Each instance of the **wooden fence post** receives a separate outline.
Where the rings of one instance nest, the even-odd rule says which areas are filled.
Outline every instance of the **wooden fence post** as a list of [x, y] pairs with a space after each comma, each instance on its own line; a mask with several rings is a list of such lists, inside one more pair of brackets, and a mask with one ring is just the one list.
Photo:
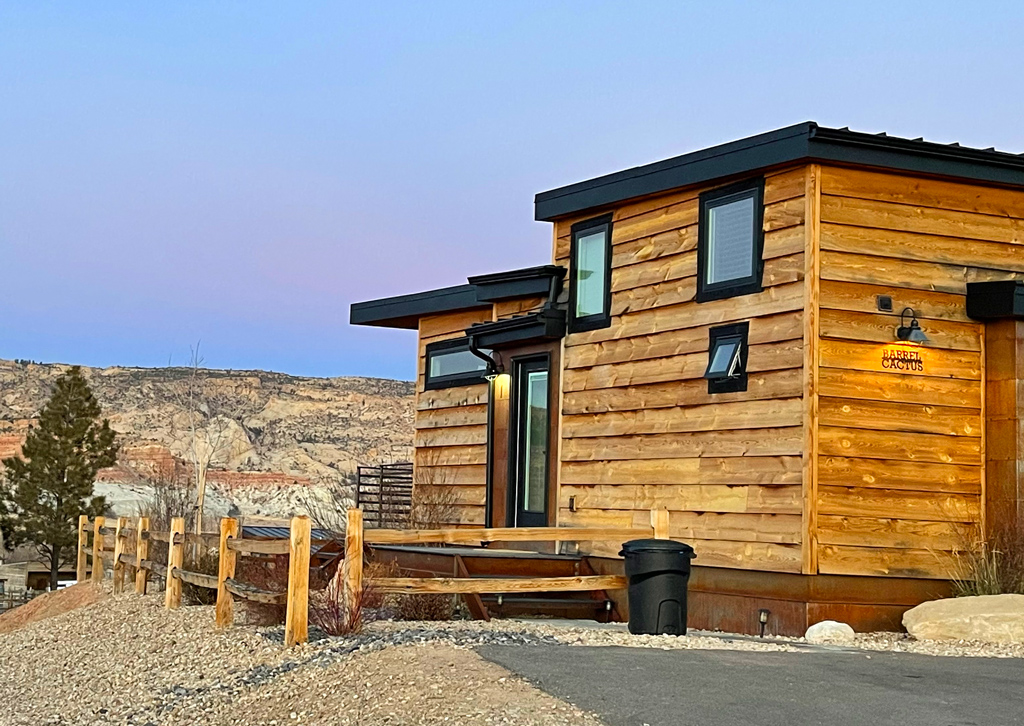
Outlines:
[[166, 577], [165, 600], [165, 607], [172, 609], [180, 606], [182, 591], [182, 581], [175, 574], [175, 569], [179, 570], [183, 568], [185, 540], [185, 518], [172, 518], [168, 544], [168, 560]]
[[360, 607], [362, 595], [363, 563], [363, 513], [361, 509], [352, 508], [347, 510], [347, 519], [345, 549], [343, 568], [344, 583], [343, 588], [344, 601], [350, 618]]
[[86, 581], [88, 572], [87, 539], [88, 515], [80, 515], [78, 522], [78, 545], [76, 565], [76, 578], [77, 582], [82, 583]]
[[654, 530], [654, 539], [670, 539], [669, 526], [669, 510], [662, 508], [661, 509], [651, 509], [651, 524]]
[[148, 572], [143, 566], [143, 561], [148, 559], [148, 551], [149, 541], [147, 535], [149, 530], [150, 522], [149, 517], [139, 517], [137, 523], [136, 552], [135, 590], [136, 594], [145, 595], [146, 593], [148, 577]]
[[310, 519], [305, 516], [292, 518], [290, 532], [289, 572], [287, 596], [285, 632], [285, 645], [289, 647], [298, 643], [306, 642], [308, 635], [308, 592], [311, 528]]
[[104, 566], [101, 554], [103, 550], [104, 538], [100, 530], [104, 526], [105, 518], [101, 516], [97, 516], [94, 521], [93, 548], [93, 552], [91, 578], [93, 582], [101, 582], [104, 576]]
[[124, 554], [124, 543], [126, 538], [125, 531], [127, 527], [127, 517], [118, 517], [115, 529], [114, 564], [113, 565], [113, 591], [115, 595], [123, 592], [125, 576], [125, 565], [120, 559], [122, 554]]
[[235, 576], [237, 553], [228, 546], [229, 540], [238, 537], [238, 520], [233, 518], [221, 518], [220, 525], [219, 560], [217, 597], [215, 612], [215, 625], [219, 628], [229, 627], [233, 622], [233, 603], [232, 594], [227, 590], [226, 580]]

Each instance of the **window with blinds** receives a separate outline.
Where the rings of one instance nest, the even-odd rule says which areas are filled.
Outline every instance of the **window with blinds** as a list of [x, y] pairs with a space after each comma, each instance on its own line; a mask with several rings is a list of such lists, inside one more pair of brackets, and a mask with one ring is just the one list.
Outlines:
[[712, 191], [701, 195], [698, 242], [698, 282], [697, 301], [701, 302], [762, 291], [763, 211], [763, 179]]

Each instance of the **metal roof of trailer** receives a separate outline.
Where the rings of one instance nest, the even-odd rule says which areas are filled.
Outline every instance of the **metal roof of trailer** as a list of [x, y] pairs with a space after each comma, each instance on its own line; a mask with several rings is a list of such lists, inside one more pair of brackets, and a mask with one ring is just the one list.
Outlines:
[[993, 148], [982, 149], [899, 137], [823, 127], [811, 121], [799, 124], [539, 193], [535, 197], [535, 220], [548, 221], [632, 199], [793, 163], [822, 162], [872, 167], [910, 173], [942, 176], [1009, 186], [1024, 186], [1024, 155], [1000, 151]]

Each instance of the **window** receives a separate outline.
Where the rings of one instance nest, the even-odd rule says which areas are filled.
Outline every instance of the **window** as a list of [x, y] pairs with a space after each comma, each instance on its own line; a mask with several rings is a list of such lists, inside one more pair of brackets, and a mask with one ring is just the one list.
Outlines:
[[708, 363], [704, 376], [708, 381], [708, 393], [717, 393], [747, 391], [746, 361], [747, 355], [747, 342], [749, 323], [745, 322], [739, 324], [712, 328], [709, 332], [709, 346]]
[[[429, 390], [480, 383], [485, 381], [484, 375], [487, 368], [487, 362], [470, 352], [468, 339], [463, 338], [429, 344], [426, 349], [425, 390]], [[481, 350], [488, 355], [491, 351]]]
[[763, 255], [763, 179], [705, 192], [701, 195], [698, 240], [698, 279], [697, 302], [703, 302], [762, 291]]
[[576, 224], [572, 227], [570, 262], [569, 332], [580, 332], [610, 326], [611, 230], [611, 214]]

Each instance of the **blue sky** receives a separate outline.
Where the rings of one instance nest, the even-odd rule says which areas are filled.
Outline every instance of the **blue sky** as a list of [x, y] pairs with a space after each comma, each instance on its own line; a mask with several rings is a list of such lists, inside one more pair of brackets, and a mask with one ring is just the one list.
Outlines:
[[24, 1], [0, 3], [0, 357], [106, 365], [159, 365], [186, 361], [190, 344], [201, 338], [207, 365], [226, 368], [263, 368], [303, 375], [413, 377], [414, 333], [347, 325], [350, 302], [465, 282], [465, 276], [547, 262], [550, 255], [550, 225], [532, 221], [532, 196], [539, 191], [804, 120], [1024, 152], [1024, 5], [1013, 3], [827, 3], [651, 2], [617, 3], [321, 3], [301, 2], [49, 3]]

